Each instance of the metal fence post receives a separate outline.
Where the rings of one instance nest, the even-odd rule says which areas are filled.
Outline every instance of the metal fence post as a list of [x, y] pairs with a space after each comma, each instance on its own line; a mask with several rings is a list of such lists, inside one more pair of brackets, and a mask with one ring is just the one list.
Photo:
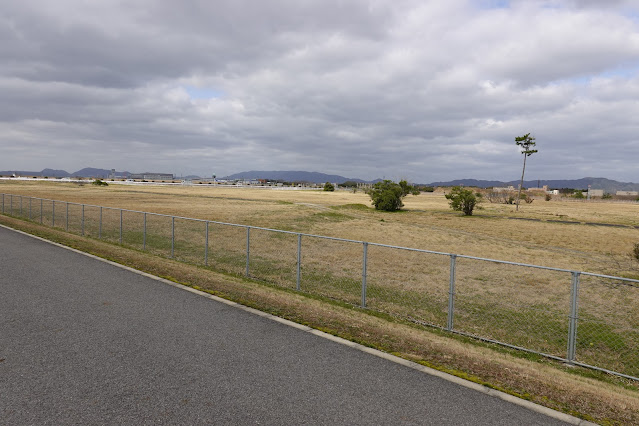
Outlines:
[[175, 236], [175, 218], [173, 215], [172, 219], [171, 232], [172, 232], [171, 243], [171, 258], [174, 258], [174, 254]]
[[366, 303], [367, 281], [367, 255], [368, 243], [363, 241], [363, 252], [362, 275], [362, 282], [361, 303], [361, 307], [366, 309]]
[[98, 238], [101, 239], [102, 233], [102, 223], [103, 209], [104, 208], [100, 207], [99, 214], [99, 233]]
[[145, 212], [143, 216], [144, 216], [143, 223], [143, 250], [146, 250], [147, 229], [147, 213]]
[[296, 288], [299, 292], [301, 289], [301, 255], [302, 239], [302, 235], [298, 233], [297, 255], [297, 271]]
[[250, 274], [249, 263], [250, 265], [250, 227], [247, 226], [246, 229], [247, 230], [246, 237], [246, 268], [245, 275], [248, 277]]
[[122, 246], [123, 242], [123, 211], [124, 210], [120, 209], [120, 218], [119, 233], [119, 237], [120, 243]]
[[208, 266], [208, 257], [209, 237], [209, 223], [207, 220], [205, 223], [205, 247], [204, 260], [205, 266]]
[[85, 224], [85, 206], [86, 205], [82, 204], [82, 208], [81, 225], [81, 235], [84, 236]]
[[579, 290], [580, 272], [572, 272], [571, 289], [571, 304], [569, 320], [569, 330], [567, 354], [567, 359], [570, 364], [576, 359], [576, 345], [577, 331], [578, 309], [578, 296]]
[[68, 233], [69, 223], [69, 204], [70, 203], [66, 202], [66, 207], [65, 220], [66, 222], [65, 229]]
[[448, 310], [447, 323], [447, 331], [453, 331], [454, 311], [455, 288], [456, 272], [456, 254], [450, 254], [450, 271], [449, 294]]

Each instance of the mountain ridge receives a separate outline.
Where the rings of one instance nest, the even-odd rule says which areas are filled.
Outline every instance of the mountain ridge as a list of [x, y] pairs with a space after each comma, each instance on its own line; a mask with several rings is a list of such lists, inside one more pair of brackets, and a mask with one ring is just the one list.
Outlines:
[[[618, 190], [631, 191], [639, 191], [639, 183], [627, 182], [621, 182], [605, 178], [595, 177], [586, 177], [578, 179], [566, 179], [528, 180], [523, 183], [523, 188], [537, 187], [546, 185], [550, 188], [556, 189], [565, 188], [569, 188], [587, 190], [589, 185], [593, 189], [602, 189], [606, 192], [613, 193]], [[461, 185], [481, 188], [513, 186], [517, 188], [519, 184], [519, 180], [507, 181], [500, 181], [468, 179], [459, 179], [445, 182], [433, 182], [428, 186], [457, 186]]]
[[253, 170], [233, 174], [222, 178], [231, 180], [236, 179], [259, 179], [278, 180], [292, 182], [302, 182], [319, 183], [330, 182], [339, 184], [348, 181], [363, 183], [367, 182], [365, 180], [354, 178], [348, 178], [338, 175], [331, 175], [318, 172], [298, 171], [257, 171]]
[[[375, 183], [382, 179], [369, 181], [357, 178], [350, 178], [338, 175], [304, 171], [260, 171], [252, 170], [233, 174], [221, 179], [264, 179], [294, 182], [302, 182], [319, 183], [330, 182], [339, 184], [349, 181], [361, 183]], [[629, 191], [639, 191], [639, 183], [629, 182], [620, 182], [615, 180], [599, 177], [586, 177], [578, 179], [560, 179], [526, 180], [523, 186], [527, 188], [546, 185], [550, 188], [556, 189], [565, 188], [581, 189], [586, 190], [590, 184], [592, 189], [602, 189], [606, 192], [613, 193], [620, 190]], [[60, 178], [77, 176], [82, 177], [107, 178], [111, 175], [111, 170], [95, 168], [84, 168], [72, 173], [62, 170], [46, 168], [41, 171], [26, 171], [14, 170], [0, 171], [0, 175], [41, 176]], [[486, 188], [493, 187], [518, 186], [519, 180], [506, 181], [469, 179], [457, 179], [448, 181], [438, 181], [427, 183], [418, 183], [419, 185], [434, 186], [460, 186]], [[120, 172], [116, 171], [117, 176], [127, 176], [131, 174], [127, 171]], [[197, 176], [188, 176], [194, 178]]]
[[[43, 176], [59, 178], [72, 177], [85, 177], [106, 178], [110, 176], [111, 170], [95, 168], [84, 168], [75, 172], [71, 173], [64, 170], [46, 168], [41, 171], [33, 171], [11, 170], [0, 171], [0, 175], [11, 175], [15, 174], [17, 176]], [[127, 171], [121, 172], [115, 171], [116, 175], [121, 176], [127, 176], [131, 173]]]

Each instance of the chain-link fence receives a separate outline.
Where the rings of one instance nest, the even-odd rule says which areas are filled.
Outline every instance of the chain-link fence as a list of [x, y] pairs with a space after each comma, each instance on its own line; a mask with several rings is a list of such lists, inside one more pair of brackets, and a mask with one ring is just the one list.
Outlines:
[[639, 381], [639, 280], [510, 262], [256, 227], [7, 194], [2, 194], [2, 214], [15, 217], [185, 262], [256, 279], [275, 285], [386, 313], [409, 321], [442, 329]]

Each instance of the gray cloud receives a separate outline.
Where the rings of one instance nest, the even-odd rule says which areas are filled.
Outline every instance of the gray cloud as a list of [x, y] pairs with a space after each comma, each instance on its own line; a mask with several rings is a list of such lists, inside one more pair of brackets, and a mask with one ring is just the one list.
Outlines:
[[220, 175], [251, 169], [305, 169], [365, 178], [400, 177], [423, 182], [463, 177], [517, 179], [521, 157], [514, 143], [514, 137], [531, 131], [537, 138], [540, 151], [527, 165], [531, 178], [573, 178], [591, 175], [638, 181], [633, 160], [639, 152], [635, 119], [638, 113], [639, 25], [631, 2], [542, 1], [512, 1], [508, 6], [460, 0], [447, 2], [400, 1], [190, 1], [82, 2], [69, 0], [54, 2], [5, 2], [0, 20], [0, 91], [3, 95], [0, 104], [0, 169], [79, 168], [86, 166]]

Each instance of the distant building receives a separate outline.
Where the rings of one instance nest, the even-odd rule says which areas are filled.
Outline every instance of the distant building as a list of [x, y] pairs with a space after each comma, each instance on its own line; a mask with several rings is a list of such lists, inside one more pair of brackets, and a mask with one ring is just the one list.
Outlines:
[[619, 196], [637, 196], [639, 195], [639, 191], [616, 191], [616, 195]]
[[592, 197], [603, 197], [604, 193], [604, 190], [602, 189], [589, 189], [589, 195]]
[[173, 180], [174, 178], [173, 174], [160, 173], [156, 173], [146, 172], [147, 173], [133, 174], [129, 175], [130, 179], [147, 180]]
[[527, 191], [536, 192], [540, 192], [547, 193], [548, 191], [548, 185], [545, 185], [541, 187], [532, 187], [527, 189]]

